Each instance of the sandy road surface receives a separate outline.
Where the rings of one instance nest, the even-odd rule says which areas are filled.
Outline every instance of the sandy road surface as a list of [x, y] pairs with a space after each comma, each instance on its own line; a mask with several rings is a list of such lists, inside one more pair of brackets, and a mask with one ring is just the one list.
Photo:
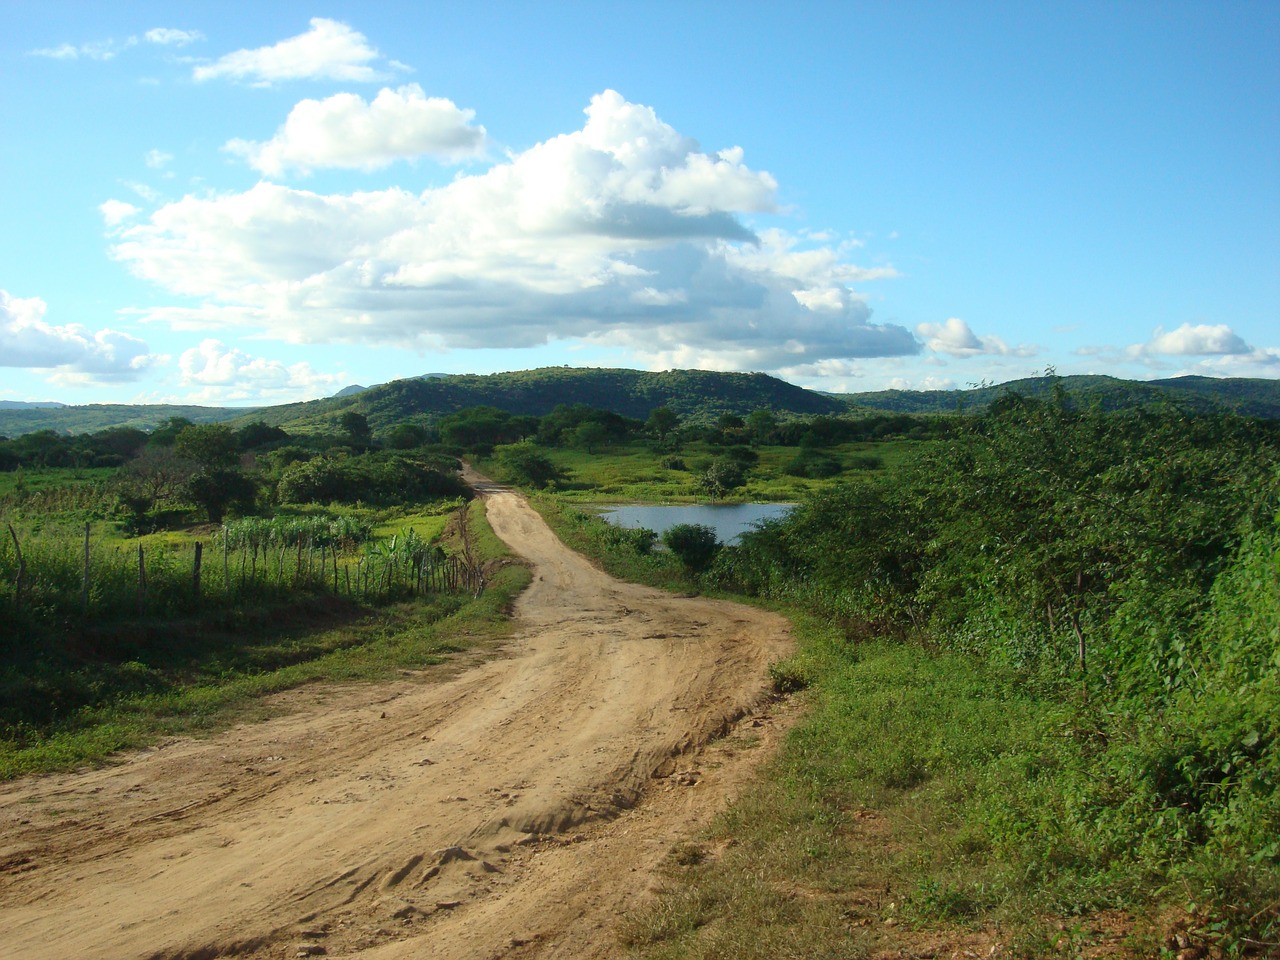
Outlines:
[[[501, 537], [534, 565], [534, 582], [517, 603], [518, 634], [502, 656], [437, 684], [413, 677], [391, 685], [309, 689], [289, 695], [289, 715], [201, 740], [177, 740], [107, 769], [0, 784], [0, 958], [16, 960], [329, 956], [370, 958], [611, 957], [620, 954], [612, 929], [617, 916], [640, 898], [669, 845], [705, 822], [742, 784], [785, 722], [763, 696], [766, 665], [789, 648], [785, 620], [750, 608], [702, 599], [680, 599], [613, 580], [564, 547], [520, 497], [484, 484], [490, 520]], [[752, 710], [739, 734], [706, 744]]]

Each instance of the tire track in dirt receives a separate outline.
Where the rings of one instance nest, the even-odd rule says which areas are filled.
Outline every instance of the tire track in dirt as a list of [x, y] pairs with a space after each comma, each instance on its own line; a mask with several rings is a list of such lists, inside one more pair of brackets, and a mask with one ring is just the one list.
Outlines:
[[[181, 739], [92, 772], [27, 779], [0, 787], [0, 957], [165, 958], [326, 956], [481, 958], [507, 956], [590, 959], [618, 955], [611, 929], [620, 912], [640, 900], [669, 845], [706, 823], [746, 779], [781, 728], [786, 707], [767, 704], [765, 667], [790, 649], [787, 623], [775, 615], [725, 602], [676, 597], [614, 580], [562, 545], [520, 496], [475, 477], [496, 533], [533, 565], [534, 582], [516, 603], [517, 633], [502, 655], [443, 682], [302, 690], [283, 698], [291, 713], [202, 740]], [[705, 746], [753, 710], [752, 747], [734, 738]]]

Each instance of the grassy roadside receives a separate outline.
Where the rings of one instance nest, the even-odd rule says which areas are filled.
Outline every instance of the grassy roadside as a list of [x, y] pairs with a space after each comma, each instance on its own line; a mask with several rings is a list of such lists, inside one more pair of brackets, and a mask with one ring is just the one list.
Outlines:
[[211, 731], [262, 713], [261, 700], [266, 695], [313, 682], [372, 682], [439, 664], [463, 651], [481, 649], [500, 640], [509, 630], [507, 611], [515, 596], [528, 583], [528, 568], [509, 562], [512, 556], [489, 529], [478, 501], [467, 511], [472, 547], [480, 560], [496, 569], [481, 597], [444, 593], [375, 609], [332, 597], [308, 597], [287, 605], [220, 616], [216, 621], [176, 621], [135, 624], [129, 632], [130, 657], [109, 659], [54, 637], [36, 638], [0, 668], [0, 697], [6, 708], [0, 741], [0, 779], [102, 762], [117, 750], [142, 746], [166, 735]]
[[1107, 898], [1079, 885], [1044, 883], [1044, 872], [1012, 848], [996, 850], [981, 817], [991, 797], [1018, 790], [1039, 799], [1063, 754], [1044, 735], [1052, 726], [1052, 707], [1007, 677], [955, 655], [935, 655], [909, 645], [868, 642], [851, 651], [837, 628], [792, 611], [801, 650], [779, 673], [808, 679], [806, 714], [754, 786], [698, 841], [672, 851], [657, 897], [625, 923], [624, 943], [646, 960], [802, 957], [812, 960], [900, 956], [1067, 957], [1160, 955], [1160, 945]]
[[[1060, 737], [1062, 704], [1038, 691], [1025, 675], [913, 644], [850, 640], [838, 625], [788, 608], [800, 647], [794, 657], [773, 670], [780, 687], [801, 688], [809, 709], [757, 783], [705, 836], [672, 850], [660, 891], [648, 907], [625, 920], [623, 941], [642, 958], [842, 958], [964, 955], [1033, 957], [1160, 956], [1163, 948], [1150, 918], [1125, 911], [1144, 895], [1100, 873], [1084, 854], [1052, 840], [1057, 774], [1079, 759], [1079, 745]], [[565, 542], [596, 560], [613, 575], [669, 589], [687, 590], [692, 586], [669, 556], [640, 554], [613, 528], [553, 496], [534, 496], [533, 503]], [[1196, 928], [1196, 916], [1176, 908], [1160, 919], [1163, 930]]]

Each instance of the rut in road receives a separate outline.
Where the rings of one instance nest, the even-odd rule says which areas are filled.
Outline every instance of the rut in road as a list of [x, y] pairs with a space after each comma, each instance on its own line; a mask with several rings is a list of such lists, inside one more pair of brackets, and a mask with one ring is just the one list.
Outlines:
[[533, 569], [534, 580], [516, 604], [517, 633], [501, 656], [447, 680], [295, 691], [289, 715], [198, 740], [182, 739], [97, 771], [23, 780], [0, 787], [0, 956], [24, 959], [294, 957], [303, 951], [361, 958], [535, 956], [580, 959], [618, 955], [611, 928], [620, 910], [636, 901], [668, 845], [705, 821], [747, 777], [763, 751], [722, 741], [711, 758], [699, 751], [746, 713], [757, 710], [752, 739], [768, 741], [783, 724], [765, 694], [766, 666], [790, 650], [788, 624], [778, 616], [727, 602], [675, 597], [612, 579], [566, 548], [519, 495], [476, 478], [493, 528]]

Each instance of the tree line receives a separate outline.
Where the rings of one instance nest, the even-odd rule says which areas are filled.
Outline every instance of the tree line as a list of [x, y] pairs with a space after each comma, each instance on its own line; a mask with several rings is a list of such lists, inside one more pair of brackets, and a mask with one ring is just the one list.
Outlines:
[[1014, 795], [1000, 798], [989, 825], [995, 837], [1013, 829], [1018, 844], [1037, 847], [1041, 870], [1108, 877], [1116, 863], [1136, 864], [1150, 886], [1183, 883], [1253, 935], [1280, 923], [1280, 717], [1280, 423], [1225, 414], [1194, 414], [1170, 405], [1122, 411], [1075, 410], [1060, 390], [1040, 398], [1009, 394], [895, 471], [835, 484], [708, 560], [707, 580], [739, 592], [776, 598], [822, 614], [843, 626], [849, 657], [857, 657], [857, 639], [889, 636], [978, 659], [1063, 706], [1044, 735], [1040, 769], [1053, 777], [1041, 809]]

